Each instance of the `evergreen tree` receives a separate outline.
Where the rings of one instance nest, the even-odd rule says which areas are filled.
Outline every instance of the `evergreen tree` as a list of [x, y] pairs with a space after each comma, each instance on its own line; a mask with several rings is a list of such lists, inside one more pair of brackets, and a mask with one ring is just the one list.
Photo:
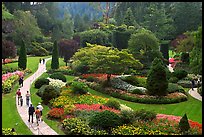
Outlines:
[[26, 50], [25, 45], [23, 39], [22, 42], [19, 55], [18, 63], [18, 67], [23, 69], [24, 71], [26, 69], [27, 61]]
[[51, 68], [52, 69], [58, 69], [59, 67], [59, 61], [58, 50], [57, 41], [55, 40], [53, 47], [52, 55]]
[[147, 86], [148, 94], [151, 95], [162, 96], [167, 94], [168, 82], [166, 73], [166, 69], [161, 59], [157, 58], [155, 58], [153, 62], [147, 77]]
[[183, 132], [187, 131], [191, 128], [190, 127], [187, 116], [185, 113], [184, 115], [180, 120], [179, 125], [179, 129]]
[[125, 16], [123, 22], [125, 24], [128, 26], [135, 26], [133, 25], [137, 22], [135, 22], [133, 14], [131, 8], [128, 8], [125, 14]]

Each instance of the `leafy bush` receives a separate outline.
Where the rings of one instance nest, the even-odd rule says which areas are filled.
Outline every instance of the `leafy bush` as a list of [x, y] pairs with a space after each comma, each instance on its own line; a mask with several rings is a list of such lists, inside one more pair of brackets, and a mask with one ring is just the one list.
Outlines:
[[96, 81], [98, 79], [93, 77], [93, 76], [88, 76], [86, 79], [87, 81], [92, 82]]
[[138, 94], [143, 95], [144, 93], [139, 89], [135, 89], [130, 93], [134, 94]]
[[2, 135], [17, 135], [17, 134], [14, 130], [13, 132], [11, 128], [2, 128]]
[[89, 126], [86, 122], [79, 118], [67, 118], [63, 120], [62, 124], [63, 132], [64, 130], [65, 134], [70, 135], [90, 135], [90, 131], [91, 129]]
[[42, 85], [38, 90], [36, 93], [39, 97], [42, 97], [43, 93], [44, 92], [46, 87], [48, 86], [46, 85]]
[[168, 87], [167, 89], [168, 93], [179, 92], [185, 93], [185, 91], [182, 86], [179, 85], [174, 83], [170, 83], [169, 82]]
[[135, 118], [139, 120], [150, 121], [152, 121], [155, 117], [156, 119], [156, 113], [154, 112], [142, 109], [141, 110], [135, 111], [134, 114]]
[[192, 86], [191, 81], [187, 80], [180, 80], [176, 83], [178, 84], [185, 88], [191, 88]]
[[183, 132], [185, 132], [189, 130], [190, 128], [190, 127], [187, 116], [185, 113], [184, 116], [180, 119], [179, 124], [179, 129]]
[[117, 100], [109, 99], [104, 105], [108, 107], [114, 108], [120, 110], [120, 102]]
[[49, 85], [53, 86], [53, 87], [58, 89], [58, 90], [67, 84], [61, 80], [57, 79], [47, 78], [49, 81]]
[[124, 111], [121, 111], [120, 115], [121, 121], [122, 119], [123, 124], [128, 124], [134, 122], [135, 118], [134, 120], [134, 111], [122, 110]]
[[177, 69], [173, 72], [173, 76], [177, 77], [179, 80], [186, 77], [188, 74], [185, 70], [177, 70]]
[[58, 79], [64, 81], [62, 82], [66, 82], [66, 78], [61, 72], [58, 72], [54, 73], [49, 77], [53, 79]]
[[137, 79], [137, 77], [133, 76], [127, 76], [125, 77], [121, 77], [122, 80], [132, 85], [137, 86], [139, 83]]
[[49, 85], [49, 80], [45, 78], [40, 78], [36, 80], [35, 83], [35, 88], [39, 89], [42, 85]]
[[75, 94], [86, 94], [88, 91], [88, 87], [85, 83], [81, 82], [72, 82], [71, 87], [71, 88]]
[[42, 95], [41, 99], [42, 99], [44, 104], [48, 104], [50, 100], [59, 96], [60, 95], [59, 91], [54, 88], [54, 87], [50, 85], [46, 85], [46, 86]]
[[90, 118], [90, 122], [89, 125], [92, 126], [105, 129], [109, 129], [109, 128], [118, 126], [122, 124], [122, 122], [119, 116], [113, 112], [111, 112], [106, 110], [101, 112], [96, 113], [93, 117]]
[[177, 77], [173, 76], [174, 77], [170, 77], [169, 82], [172, 83], [177, 83], [179, 79]]
[[62, 108], [53, 108], [48, 112], [47, 117], [53, 119], [53, 118], [56, 119], [62, 119], [64, 115], [64, 109]]
[[197, 90], [200, 95], [202, 96], [202, 86], [200, 86]]

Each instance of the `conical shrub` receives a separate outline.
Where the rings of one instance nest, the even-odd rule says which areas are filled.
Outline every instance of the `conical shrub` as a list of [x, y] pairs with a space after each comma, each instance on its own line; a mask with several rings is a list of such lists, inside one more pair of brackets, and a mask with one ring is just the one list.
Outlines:
[[183, 132], [185, 132], [189, 130], [190, 128], [190, 127], [187, 116], [185, 113], [184, 115], [181, 119], [179, 123], [179, 129]]

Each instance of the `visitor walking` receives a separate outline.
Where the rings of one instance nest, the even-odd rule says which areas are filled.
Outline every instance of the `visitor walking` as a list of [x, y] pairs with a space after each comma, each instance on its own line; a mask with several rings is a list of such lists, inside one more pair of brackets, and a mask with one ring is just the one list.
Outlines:
[[26, 95], [26, 103], [28, 107], [29, 105], [30, 95], [28, 90], [27, 92]]
[[41, 114], [39, 108], [37, 107], [35, 111], [36, 118], [37, 126], [39, 125], [38, 121], [40, 121]]
[[20, 77], [19, 82], [19, 86], [22, 87], [23, 87], [23, 77]]
[[23, 106], [23, 97], [21, 95], [20, 100], [20, 105]]
[[45, 64], [45, 59], [43, 57], [43, 64]]
[[20, 88], [19, 88], [16, 93], [18, 97], [18, 104], [19, 106], [19, 102], [21, 97], [21, 93]]
[[192, 86], [192, 90], [194, 90], [195, 84], [195, 80], [193, 78], [191, 81]]
[[39, 62], [41, 65], [41, 59], [40, 57]]
[[35, 111], [35, 109], [31, 103], [29, 109], [28, 107], [28, 111], [29, 117], [28, 122], [30, 122], [30, 116], [32, 119], [32, 124], [33, 122], [33, 115]]
[[38, 107], [40, 111], [40, 116], [41, 114], [40, 119], [42, 121], [43, 121], [42, 117], [42, 113], [43, 107], [40, 102], [39, 104], [38, 102], [38, 106], [36, 107]]

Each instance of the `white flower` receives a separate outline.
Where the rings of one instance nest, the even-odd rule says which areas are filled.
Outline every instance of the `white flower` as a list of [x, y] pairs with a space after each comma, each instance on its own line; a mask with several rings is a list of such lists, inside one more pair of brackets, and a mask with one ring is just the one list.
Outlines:
[[61, 80], [57, 79], [47, 78], [49, 81], [49, 85], [52, 85], [53, 87], [60, 88], [66, 85], [66, 83]]

